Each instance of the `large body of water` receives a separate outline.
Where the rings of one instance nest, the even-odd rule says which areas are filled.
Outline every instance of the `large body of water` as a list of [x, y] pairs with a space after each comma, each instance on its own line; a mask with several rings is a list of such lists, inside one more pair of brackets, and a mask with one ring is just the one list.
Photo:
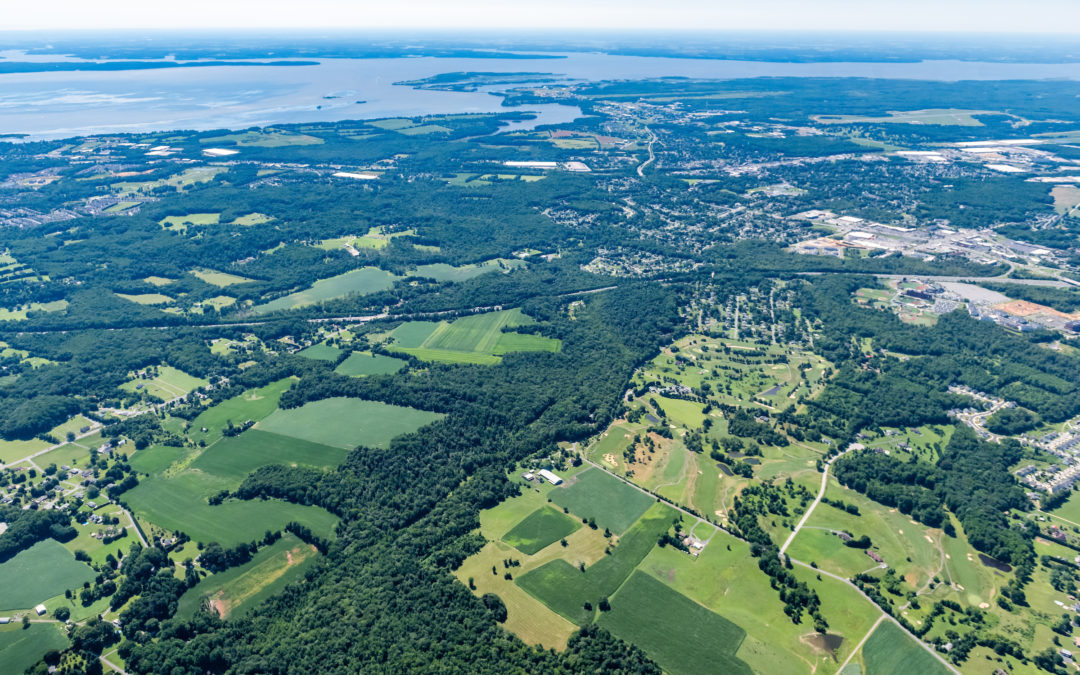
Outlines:
[[[26, 134], [33, 139], [56, 138], [85, 134], [187, 129], [241, 128], [272, 124], [435, 114], [507, 111], [500, 98], [485, 92], [454, 92], [423, 90], [392, 83], [455, 71], [512, 72], [548, 72], [578, 80], [632, 79], [671, 76], [725, 79], [756, 77], [860, 77], [946, 81], [1026, 79], [1080, 79], [1080, 64], [1016, 64], [952, 61], [928, 61], [912, 63], [786, 63], [616, 56], [573, 52], [564, 58], [536, 60], [435, 58], [363, 59], [321, 59], [320, 66], [226, 66], [140, 70], [0, 74], [0, 134]], [[521, 107], [539, 114], [539, 119], [516, 128], [570, 121], [581, 114], [576, 107], [552, 104]], [[12, 54], [3, 54], [14, 60], [27, 60]]]

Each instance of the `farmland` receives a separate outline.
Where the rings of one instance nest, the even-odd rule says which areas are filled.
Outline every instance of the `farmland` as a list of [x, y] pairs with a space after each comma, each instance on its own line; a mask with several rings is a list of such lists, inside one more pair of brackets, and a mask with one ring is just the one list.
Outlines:
[[28, 609], [71, 588], [75, 588], [94, 578], [94, 571], [84, 563], [74, 560], [71, 553], [55, 540], [45, 540], [18, 554], [14, 557], [0, 564], [0, 609]]
[[295, 465], [325, 468], [336, 466], [344, 459], [346, 454], [342, 449], [258, 430], [253, 429], [239, 435], [225, 438], [206, 449], [190, 466], [195, 469], [217, 476], [233, 478], [238, 481], [259, 467], [269, 464]]
[[423, 411], [371, 401], [338, 397], [313, 402], [296, 409], [277, 410], [256, 425], [257, 429], [342, 449], [350, 449], [359, 445], [374, 447], [385, 447], [393, 437], [413, 431], [424, 425], [441, 419], [442, 415]]
[[193, 390], [208, 384], [206, 380], [191, 376], [175, 368], [168, 366], [159, 366], [137, 374], [133, 379], [121, 386], [122, 390], [132, 393], [141, 391], [160, 400], [165, 401], [189, 394]]
[[311, 287], [276, 299], [264, 304], [254, 307], [254, 311], [259, 314], [305, 307], [329, 300], [340, 298], [355, 294], [362, 295], [389, 289], [397, 278], [390, 273], [373, 267], [366, 267], [315, 282]]
[[183, 618], [190, 618], [201, 605], [208, 602], [222, 618], [238, 617], [248, 612], [267, 598], [277, 594], [288, 584], [299, 579], [305, 570], [314, 562], [316, 554], [312, 547], [288, 533], [275, 543], [262, 549], [247, 563], [210, 576], [186, 592], [180, 599], [177, 614]]
[[862, 655], [866, 674], [871, 675], [899, 675], [909, 673], [925, 673], [929, 675], [942, 675], [947, 672], [941, 664], [917, 644], [891, 621], [885, 621], [877, 628], [864, 645]]
[[504, 354], [511, 351], [557, 351], [560, 347], [557, 340], [536, 335], [502, 332], [506, 328], [511, 328], [532, 323], [530, 318], [517, 309], [492, 312], [463, 317], [450, 322], [411, 322], [403, 324], [386, 335], [388, 348], [406, 353], [423, 360], [457, 363], [495, 364], [501, 360], [497, 354]]
[[396, 372], [406, 365], [405, 361], [379, 354], [373, 354], [369, 352], [352, 352], [334, 371], [340, 374], [351, 376], [358, 376], [388, 374]]
[[411, 276], [430, 278], [440, 282], [459, 282], [474, 278], [483, 274], [494, 272], [508, 272], [514, 269], [524, 267], [524, 261], [513, 259], [505, 259], [499, 258], [478, 263], [459, 266], [455, 267], [444, 263], [438, 263], [420, 266], [411, 270], [409, 274]]
[[618, 534], [625, 532], [650, 506], [654, 500], [647, 495], [627, 485], [618, 479], [599, 469], [588, 469], [569, 481], [567, 486], [553, 492], [551, 501], [566, 508], [583, 520], [594, 519], [599, 527], [607, 528]]
[[232, 285], [248, 283], [253, 280], [240, 276], [207, 269], [196, 269], [191, 272], [192, 275], [209, 284], [219, 287], [227, 287]]
[[69, 641], [57, 624], [33, 624], [26, 629], [14, 624], [0, 628], [0, 663], [4, 664], [5, 670], [11, 673], [21, 673], [36, 664], [46, 652], [53, 649], [60, 650], [68, 646]]
[[571, 534], [581, 527], [581, 523], [549, 507], [545, 506], [533, 512], [502, 537], [503, 541], [513, 546], [526, 555], [532, 555], [551, 544]]

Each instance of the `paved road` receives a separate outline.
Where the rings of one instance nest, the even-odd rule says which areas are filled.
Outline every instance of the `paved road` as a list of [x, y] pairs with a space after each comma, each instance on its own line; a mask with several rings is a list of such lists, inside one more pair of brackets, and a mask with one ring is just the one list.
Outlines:
[[644, 178], [644, 169], [650, 164], [655, 161], [654, 145], [657, 141], [656, 135], [647, 126], [646, 129], [649, 133], [651, 137], [648, 147], [649, 157], [647, 160], [637, 167], [637, 172], [640, 178]]
[[[968, 283], [989, 282], [1048, 287], [1065, 287], [1073, 285], [1059, 279], [1019, 279], [1004, 277], [945, 276], [916, 274], [868, 274], [877, 278], [898, 280], [907, 279], [916, 279], [940, 282], [949, 282]], [[809, 276], [818, 276], [828, 274], [850, 274], [867, 275], [866, 273], [839, 271], [831, 272], [799, 272], [798, 275]]]

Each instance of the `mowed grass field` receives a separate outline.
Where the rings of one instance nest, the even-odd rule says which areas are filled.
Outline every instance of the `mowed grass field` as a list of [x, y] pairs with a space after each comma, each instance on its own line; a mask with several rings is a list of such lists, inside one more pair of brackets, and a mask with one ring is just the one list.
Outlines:
[[359, 445], [374, 447], [386, 447], [393, 437], [414, 431], [424, 425], [441, 419], [444, 415], [379, 402], [340, 397], [336, 397], [306, 404], [300, 408], [275, 411], [256, 425], [257, 429], [342, 449], [351, 449]]
[[351, 295], [363, 295], [389, 289], [399, 277], [375, 267], [367, 267], [347, 272], [343, 274], [317, 281], [307, 289], [290, 294], [253, 308], [255, 314], [261, 314], [304, 307], [329, 300], [341, 298]]
[[479, 263], [455, 266], [444, 263], [437, 263], [419, 266], [409, 271], [409, 276], [429, 278], [439, 282], [461, 282], [487, 273], [501, 271], [503, 272], [523, 267], [527, 264], [523, 260], [497, 258]]
[[11, 624], [0, 629], [0, 664], [4, 673], [21, 673], [35, 664], [50, 650], [64, 650], [70, 643], [57, 624], [46, 624], [32, 624], [25, 630], [18, 624]]
[[403, 360], [368, 352], [354, 352], [334, 369], [338, 374], [356, 377], [370, 375], [388, 374], [395, 373], [408, 363]]
[[865, 675], [907, 675], [911, 673], [917, 673], [921, 675], [945, 675], [949, 672], [938, 660], [917, 644], [901, 629], [892, 622], [887, 620], [878, 627], [863, 646], [862, 655], [865, 668]]
[[558, 487], [550, 493], [551, 500], [559, 506], [568, 508], [573, 514], [584, 520], [594, 519], [599, 528], [608, 528], [615, 534], [624, 533], [655, 502], [654, 498], [628, 485], [619, 479], [599, 469], [591, 468], [566, 483], [565, 487]]
[[541, 336], [512, 333], [503, 333], [504, 329], [534, 323], [532, 319], [523, 314], [518, 308], [463, 317], [450, 322], [410, 322], [396, 328], [389, 335], [392, 340], [390, 347], [424, 360], [454, 363], [472, 363], [491, 366], [501, 361], [498, 355], [514, 351], [558, 351], [561, 347], [560, 341]]
[[337, 347], [330, 346], [324, 343], [319, 343], [298, 352], [298, 355], [306, 358], [325, 361], [335, 361], [340, 357], [342, 350]]
[[581, 527], [582, 523], [547, 505], [530, 514], [502, 537], [503, 541], [518, 549], [523, 553], [531, 555], [571, 534]]
[[616, 635], [640, 647], [668, 673], [675, 675], [693, 675], [711, 672], [730, 674], [753, 672], [748, 665], [735, 656], [746, 635], [745, 631], [730, 621], [698, 604], [645, 573], [635, 571], [611, 600], [611, 610], [600, 614], [598, 624]]
[[202, 604], [209, 601], [222, 619], [244, 615], [265, 599], [281, 591], [285, 586], [299, 578], [315, 559], [317, 554], [314, 548], [287, 532], [282, 538], [270, 546], [260, 549], [249, 562], [209, 576], [184, 593], [179, 602], [177, 616], [183, 619], [190, 619]]
[[155, 377], [151, 379], [137, 378], [123, 384], [120, 388], [128, 392], [144, 391], [148, 394], [163, 401], [167, 401], [185, 395], [198, 388], [209, 384], [207, 380], [189, 375], [178, 369], [167, 366], [160, 366]]
[[254, 280], [241, 276], [208, 269], [199, 268], [191, 271], [191, 274], [197, 278], [211, 285], [221, 288], [233, 285], [247, 283]]
[[251, 429], [237, 436], [224, 438], [208, 448], [192, 462], [191, 467], [214, 475], [236, 479], [237, 483], [257, 468], [270, 464], [324, 468], [336, 466], [346, 459], [347, 452], [342, 449], [255, 429]]
[[[201, 440], [210, 443], [222, 437], [222, 431], [230, 420], [237, 426], [249, 420], [256, 421], [261, 420], [276, 410], [281, 396], [296, 380], [292, 378], [284, 378], [263, 387], [246, 391], [203, 412], [191, 424], [190, 437], [197, 442]], [[202, 428], [208, 429], [203, 433]]]
[[85, 564], [74, 559], [73, 554], [53, 539], [46, 539], [23, 551], [0, 565], [0, 609], [28, 609], [54, 596], [61, 594], [67, 589], [77, 588], [87, 581], [92, 581], [96, 577], [94, 570]]

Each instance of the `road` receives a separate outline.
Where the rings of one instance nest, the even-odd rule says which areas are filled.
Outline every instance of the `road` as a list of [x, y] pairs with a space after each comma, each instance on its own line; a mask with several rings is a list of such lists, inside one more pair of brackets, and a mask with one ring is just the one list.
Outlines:
[[[869, 274], [877, 278], [896, 280], [915, 279], [939, 282], [947, 282], [968, 283], [991, 282], [1033, 286], [1054, 287], [1058, 288], [1071, 286], [1070, 284], [1060, 279], [1017, 279], [1000, 276], [996, 277], [948, 276], [913, 274]], [[807, 276], [818, 276], [828, 274], [854, 274], [865, 275], [865, 273], [839, 271], [831, 272], [799, 272], [798, 275]]]
[[852, 659], [861, 649], [870, 636], [885, 619], [887, 615], [883, 613], [871, 627], [851, 652], [847, 658], [836, 671], [838, 673], [843, 673], [845, 667], [849, 664]]
[[780, 548], [779, 555], [783, 557], [786, 550], [809, 518], [823, 497], [827, 487], [828, 472], [833, 462], [841, 457], [850, 450], [846, 449], [834, 457], [826, 462], [823, 469], [820, 489], [817, 495], [785, 542]]
[[103, 656], [100, 656], [99, 659], [104, 665], [110, 668], [121, 675], [127, 675], [127, 673], [117, 665], [112, 662], [108, 660]]
[[648, 145], [649, 158], [637, 167], [637, 172], [640, 178], [644, 178], [644, 170], [647, 166], [655, 161], [654, 145], [658, 139], [654, 132], [647, 127], [644, 128], [650, 133], [650, 141]]

